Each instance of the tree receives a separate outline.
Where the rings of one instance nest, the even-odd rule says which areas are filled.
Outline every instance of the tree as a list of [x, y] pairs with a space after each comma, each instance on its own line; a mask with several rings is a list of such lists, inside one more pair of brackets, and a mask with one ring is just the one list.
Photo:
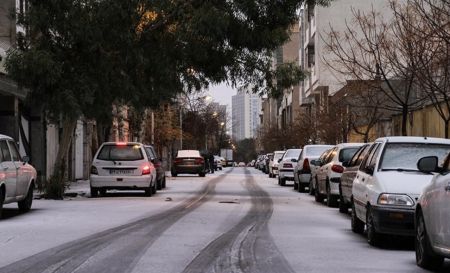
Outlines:
[[243, 162], [247, 163], [256, 158], [257, 155], [256, 150], [255, 140], [251, 138], [247, 138], [239, 141], [236, 143], [235, 160], [237, 162]]
[[199, 90], [211, 83], [227, 81], [234, 85], [240, 84], [258, 86], [269, 93], [295, 81], [282, 78], [292, 76], [301, 77], [301, 70], [296, 65], [287, 73], [271, 69], [271, 52], [289, 38], [288, 27], [297, 20], [297, 12], [303, 0], [265, 1], [239, 0], [230, 1], [155, 0], [51, 0], [47, 1], [29, 0], [29, 7], [26, 13], [18, 15], [18, 22], [27, 33], [19, 38], [17, 49], [9, 52], [6, 65], [9, 75], [23, 86], [30, 89], [30, 99], [43, 105], [46, 118], [55, 121], [63, 119], [63, 136], [54, 173], [55, 181], [63, 181], [66, 160], [77, 117], [96, 118], [100, 125], [108, 123], [112, 105], [129, 105], [139, 109], [151, 106], [155, 107], [162, 101], [170, 100], [181, 91]]
[[[407, 135], [407, 127], [408, 115], [411, 111], [421, 108], [425, 100], [425, 95], [418, 89], [417, 80], [419, 65], [416, 60], [416, 56], [425, 50], [421, 44], [413, 44], [411, 39], [413, 30], [409, 25], [395, 19], [390, 22], [386, 21], [381, 15], [374, 10], [367, 13], [357, 10], [353, 10], [354, 18], [352, 24], [346, 23], [345, 31], [339, 32], [330, 25], [330, 31], [326, 37], [322, 37], [328, 50], [333, 57], [324, 60], [330, 67], [353, 80], [366, 81], [376, 83], [371, 89], [379, 89], [387, 99], [382, 105], [376, 105], [381, 109], [400, 113], [402, 117], [402, 135]], [[384, 83], [381, 87], [378, 83], [380, 80]]]

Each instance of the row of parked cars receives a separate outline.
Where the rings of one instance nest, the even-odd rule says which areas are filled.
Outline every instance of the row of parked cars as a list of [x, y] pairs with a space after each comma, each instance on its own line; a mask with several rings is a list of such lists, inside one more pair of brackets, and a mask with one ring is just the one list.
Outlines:
[[263, 156], [269, 158], [267, 165], [269, 177], [278, 176], [278, 184], [285, 185], [286, 180], [294, 180], [294, 190], [305, 193], [307, 189], [317, 202], [326, 201], [326, 205], [339, 208], [339, 212], [346, 213], [351, 209], [351, 228], [353, 232], [360, 234], [366, 233], [368, 244], [373, 245], [380, 245], [386, 235], [410, 236], [415, 238], [416, 261], [419, 266], [430, 269], [441, 267], [445, 257], [450, 259], [450, 140], [446, 139], [421, 137], [386, 137], [378, 139], [372, 143], [344, 143], [336, 145], [307, 145], [300, 149], [290, 149], [284, 152], [283, 156], [275, 162], [269, 154]]

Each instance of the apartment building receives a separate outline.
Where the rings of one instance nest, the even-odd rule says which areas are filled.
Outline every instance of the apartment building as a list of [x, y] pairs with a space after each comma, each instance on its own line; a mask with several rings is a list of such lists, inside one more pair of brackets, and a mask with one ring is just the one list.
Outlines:
[[237, 94], [232, 97], [232, 138], [238, 141], [247, 138], [253, 138], [257, 136], [257, 130], [260, 124], [261, 99], [259, 95], [247, 93], [246, 90], [239, 90]]

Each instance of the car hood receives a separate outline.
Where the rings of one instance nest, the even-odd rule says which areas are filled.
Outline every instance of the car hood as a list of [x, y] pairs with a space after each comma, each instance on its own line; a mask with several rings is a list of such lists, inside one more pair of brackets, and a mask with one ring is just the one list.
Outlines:
[[418, 197], [421, 193], [424, 187], [428, 185], [432, 181], [433, 175], [426, 174], [418, 172], [409, 172], [387, 171], [381, 171], [377, 173], [378, 182], [379, 181], [382, 188], [381, 188], [383, 192], [392, 193], [405, 193], [413, 197]]

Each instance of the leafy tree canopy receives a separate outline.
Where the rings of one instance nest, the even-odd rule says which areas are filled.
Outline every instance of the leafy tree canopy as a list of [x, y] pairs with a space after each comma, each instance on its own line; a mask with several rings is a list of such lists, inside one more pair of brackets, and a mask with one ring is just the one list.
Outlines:
[[[27, 30], [27, 34], [18, 38], [18, 48], [9, 52], [6, 68], [11, 77], [32, 91], [30, 98], [43, 104], [50, 117], [60, 118], [61, 114], [74, 118], [82, 115], [99, 118], [108, 116], [113, 103], [128, 103], [138, 108], [158, 105], [160, 101], [170, 99], [183, 90], [198, 90], [212, 83], [227, 81], [233, 85], [246, 84], [270, 93], [291, 84], [302, 76], [298, 66], [283, 66], [280, 71], [273, 71], [271, 63], [272, 51], [289, 39], [289, 28], [297, 19], [297, 12], [303, 0], [254, 1], [250, 0], [216, 1], [182, 0], [31, 0], [27, 14], [18, 14], [18, 22]], [[319, 1], [323, 4], [329, 1]]]

